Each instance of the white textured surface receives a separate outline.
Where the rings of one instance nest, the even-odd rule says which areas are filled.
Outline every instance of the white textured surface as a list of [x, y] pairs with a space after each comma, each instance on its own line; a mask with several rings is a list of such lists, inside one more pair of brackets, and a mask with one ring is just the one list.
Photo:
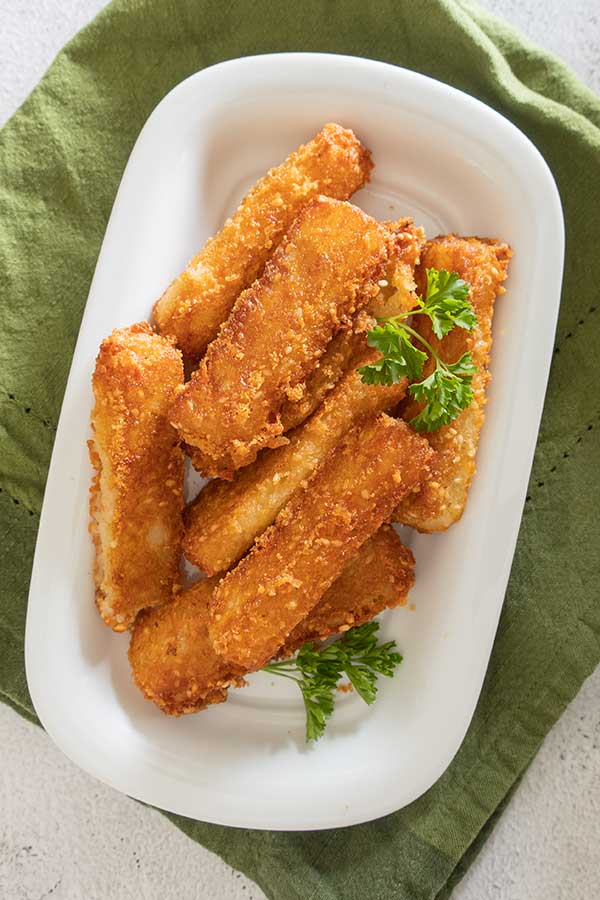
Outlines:
[[[39, 900], [50, 895], [57, 900], [92, 900], [140, 898], [147, 900], [261, 900], [263, 892], [208, 852], [194, 844], [158, 814], [97, 783], [66, 760], [42, 732], [0, 704], [0, 899]], [[600, 668], [588, 682], [549, 736], [487, 844], [454, 895], [457, 900], [590, 900], [600, 895]], [[0, 0], [0, 124], [10, 115], [41, 76], [60, 47], [105, 4], [100, 0]], [[484, 5], [515, 23], [534, 40], [561, 56], [590, 87], [600, 92], [600, 8], [596, 0], [485, 0]]]

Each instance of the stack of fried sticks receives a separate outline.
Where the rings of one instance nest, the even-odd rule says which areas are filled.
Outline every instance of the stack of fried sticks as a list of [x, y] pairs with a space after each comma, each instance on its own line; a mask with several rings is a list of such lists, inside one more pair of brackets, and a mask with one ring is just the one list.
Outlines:
[[[305, 641], [319, 641], [367, 621], [386, 608], [404, 604], [414, 580], [414, 558], [388, 522], [396, 521], [426, 532], [446, 529], [460, 518], [466, 502], [484, 410], [494, 302], [506, 277], [510, 249], [496, 241], [447, 235], [428, 241], [410, 219], [379, 223], [347, 200], [370, 179], [371, 157], [352, 132], [331, 123], [257, 183], [233, 215], [156, 302], [152, 326], [145, 322], [115, 331], [102, 343], [93, 378], [91, 532], [95, 545], [96, 602], [104, 622], [117, 631], [132, 629], [130, 658], [135, 682], [164, 712], [178, 716], [226, 699], [228, 689], [275, 657], [293, 654]], [[407, 425], [416, 412], [406, 379], [391, 385], [364, 384], [357, 369], [379, 358], [365, 337], [375, 320], [414, 309], [429, 267], [455, 272], [467, 282], [478, 325], [470, 332], [458, 329], [437, 340], [424, 316], [414, 325], [447, 363], [469, 351], [478, 370], [473, 379], [474, 402], [451, 423], [424, 437]], [[212, 478], [184, 511], [184, 455], [201, 474]], [[182, 592], [180, 574], [182, 554], [208, 576]]]

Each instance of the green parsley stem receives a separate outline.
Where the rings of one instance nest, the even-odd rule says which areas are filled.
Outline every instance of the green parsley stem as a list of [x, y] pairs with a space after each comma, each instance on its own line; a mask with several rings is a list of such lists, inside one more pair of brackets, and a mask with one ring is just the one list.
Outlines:
[[395, 323], [419, 314], [429, 315], [429, 312], [424, 308], [419, 308], [417, 309], [413, 309], [399, 313], [394, 316], [386, 318], [378, 318], [377, 321], [387, 323], [385, 322]]
[[431, 354], [438, 366], [448, 373], [451, 374], [445, 363], [439, 356], [431, 344], [409, 325], [403, 324], [403, 328], [414, 338], [418, 340]]
[[301, 679], [295, 677], [291, 674], [287, 674], [298, 670], [295, 668], [290, 668], [284, 669], [279, 667], [278, 664], [270, 664], [263, 667], [263, 671], [269, 672], [295, 681], [295, 682], [299, 682]]

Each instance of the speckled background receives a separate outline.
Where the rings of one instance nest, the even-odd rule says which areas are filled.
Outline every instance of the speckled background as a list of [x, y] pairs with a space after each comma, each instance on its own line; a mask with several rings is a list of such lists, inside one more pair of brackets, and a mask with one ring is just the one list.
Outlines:
[[[0, 704], [0, 900], [130, 900], [261, 900], [265, 896], [256, 886], [184, 836], [159, 815], [93, 780], [68, 761], [42, 732]], [[590, 900], [600, 897], [600, 668], [588, 682], [548, 737], [488, 843], [454, 894], [455, 900]], [[4, 122], [29, 92], [63, 44], [105, 4], [101, 0], [0, 0], [0, 124]], [[592, 89], [600, 93], [600, 0], [484, 0], [483, 5], [513, 22], [530, 37], [563, 58]]]

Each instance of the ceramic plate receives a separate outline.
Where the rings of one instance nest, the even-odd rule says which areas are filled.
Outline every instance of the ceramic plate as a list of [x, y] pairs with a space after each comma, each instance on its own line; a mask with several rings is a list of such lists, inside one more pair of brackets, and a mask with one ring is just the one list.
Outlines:
[[[175, 88], [152, 113], [133, 150], [119, 188], [93, 280], [64, 399], [43, 505], [30, 591], [26, 641], [27, 677], [36, 712], [53, 740], [79, 766], [116, 789], [161, 808], [213, 823], [267, 829], [317, 829], [348, 825], [376, 818], [408, 804], [433, 784], [449, 764], [465, 736], [481, 687], [499, 618], [521, 518], [551, 359], [563, 264], [563, 221], [557, 188], [541, 155], [522, 133], [494, 111], [469, 96], [418, 74], [365, 59], [315, 54], [283, 54], [233, 60], [199, 72]], [[87, 502], [90, 469], [86, 447], [92, 401], [91, 376], [100, 341], [113, 329], [148, 317], [154, 300], [235, 207], [249, 186], [330, 120], [353, 129], [374, 154], [373, 181], [352, 200], [383, 220], [411, 214], [430, 236], [450, 231], [506, 239], [514, 249], [507, 294], [497, 302], [487, 418], [478, 454], [478, 470], [463, 520], [445, 534], [424, 537], [408, 530], [404, 536], [417, 558], [416, 583], [408, 606], [382, 616], [382, 634], [396, 640], [405, 658], [394, 680], [381, 679], [378, 703], [369, 708], [354, 694], [341, 694], [325, 737], [312, 747], [305, 746], [303, 704], [295, 686], [261, 673], [251, 676], [249, 688], [232, 692], [227, 703], [179, 720], [165, 717], [131, 683], [127, 658], [128, 635], [115, 635], [103, 625], [94, 607]]]

